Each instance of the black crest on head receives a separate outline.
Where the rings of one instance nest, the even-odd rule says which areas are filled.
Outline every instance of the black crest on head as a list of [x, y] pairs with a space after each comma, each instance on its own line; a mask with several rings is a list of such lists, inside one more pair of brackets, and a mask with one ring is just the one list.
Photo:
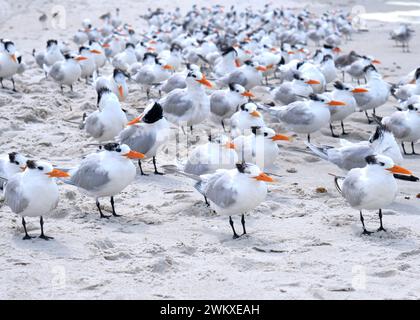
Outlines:
[[323, 47], [326, 49], [331, 49], [335, 48], [331, 45], [326, 44], [325, 43]]
[[98, 105], [100, 101], [103, 95], [103, 94], [108, 93], [112, 92], [111, 91], [109, 88], [105, 87], [100, 87], [97, 91], [97, 96], [98, 94], [97, 101]]
[[64, 58], [67, 60], [71, 59], [72, 57], [69, 53], [65, 53], [67, 54], [64, 54]]
[[155, 59], [157, 58], [157, 54], [155, 53], [150, 52], [146, 52], [143, 57], [143, 61], [144, 61], [149, 57], [153, 57]]
[[126, 43], [126, 46], [124, 47], [129, 48], [130, 47], [134, 49], [135, 47], [133, 43]]
[[278, 64], [280, 67], [280, 65], [284, 65], [285, 63], [285, 59], [282, 55], [281, 59]]
[[370, 155], [366, 157], [365, 160], [368, 164], [376, 164], [377, 162], [376, 156], [374, 155]]
[[314, 101], [320, 101], [320, 100], [317, 94], [312, 93], [307, 97], [310, 99]]
[[227, 47], [229, 48], [226, 48], [222, 54], [223, 56], [229, 54], [230, 52], [234, 52], [237, 53], [236, 49], [232, 47]]
[[247, 166], [245, 162], [240, 162], [242, 163], [237, 163], [236, 166], [237, 170], [241, 173], [244, 173]]
[[419, 79], [420, 77], [420, 68], [417, 68], [415, 74], [415, 79]]
[[305, 62], [303, 61], [301, 61], [297, 63], [296, 67], [297, 71], [299, 69], [301, 69], [299, 68], [303, 66]]
[[143, 122], [148, 123], [154, 123], [159, 120], [162, 119], [163, 115], [163, 110], [161, 105], [157, 102], [155, 102], [151, 109], [146, 113], [142, 119]]
[[103, 144], [103, 148], [108, 151], [115, 151], [119, 146], [119, 144], [117, 143], [108, 143], [104, 145]]
[[251, 60], [247, 60], [243, 62], [245, 63], [243, 64], [250, 66], [252, 65], [252, 61]]
[[240, 108], [242, 111], [245, 111], [245, 107], [246, 103], [245, 103], [241, 105]]
[[129, 78], [129, 75], [122, 70], [117, 68], [115, 70], [114, 68], [113, 75], [114, 79], [118, 74], [124, 75], [125, 77]]
[[259, 126], [253, 126], [252, 125], [251, 130], [254, 135], [257, 135], [258, 130], [262, 128]]
[[26, 165], [29, 169], [36, 169], [37, 165], [35, 161], [33, 160], [27, 160]]
[[7, 51], [9, 51], [9, 47], [12, 46], [14, 46], [14, 43], [12, 41], [8, 40], [4, 41], [3, 42], [4, 46]]
[[57, 40], [53, 39], [51, 39], [47, 41], [47, 48], [54, 44], [58, 45], [56, 44], [58, 44]]
[[15, 163], [16, 159], [17, 152], [16, 154], [16, 152], [12, 152], [8, 154], [9, 158], [9, 160], [11, 163]]
[[83, 46], [82, 45], [79, 49], [79, 54], [83, 52], [81, 51], [88, 50], [89, 50], [87, 47]]
[[228, 85], [230, 90], [232, 91], [236, 90], [235, 85], [235, 83], [229, 83]]
[[322, 61], [325, 62], [329, 60], [333, 60], [333, 57], [330, 55], [328, 54], [324, 56]]
[[383, 133], [385, 129], [383, 126], [377, 126], [375, 131], [374, 133], [369, 140], [370, 144], [371, 143], [379, 139], [383, 136]]
[[340, 90], [344, 90], [345, 88], [342, 82], [340, 81], [336, 81], [333, 85], [336, 89]]
[[364, 74], [365, 73], [369, 70], [377, 71], [376, 67], [372, 64], [370, 64], [366, 66], [363, 70]]

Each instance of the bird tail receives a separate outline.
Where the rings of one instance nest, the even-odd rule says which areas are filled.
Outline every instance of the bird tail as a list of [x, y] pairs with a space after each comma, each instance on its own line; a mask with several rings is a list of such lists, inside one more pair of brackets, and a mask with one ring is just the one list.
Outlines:
[[328, 160], [327, 150], [332, 148], [333, 147], [327, 146], [319, 146], [321, 147], [315, 146], [315, 145], [308, 142], [305, 142], [305, 143], [312, 152], [321, 158], [325, 160]]
[[341, 195], [342, 193], [342, 188], [340, 184], [339, 185], [339, 180], [344, 180], [344, 177], [339, 176], [335, 176], [334, 179], [334, 183], [337, 190]]
[[172, 174], [177, 173], [194, 180], [198, 182], [202, 181], [202, 178], [201, 180], [200, 176], [184, 172], [182, 168], [181, 168], [179, 164], [165, 164], [167, 165], [162, 165], [161, 168], [168, 174]]

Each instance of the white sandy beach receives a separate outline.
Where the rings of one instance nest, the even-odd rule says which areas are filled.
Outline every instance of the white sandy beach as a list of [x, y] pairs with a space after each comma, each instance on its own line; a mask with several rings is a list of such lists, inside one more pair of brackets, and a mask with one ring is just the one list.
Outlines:
[[[384, 226], [389, 231], [362, 237], [358, 211], [350, 208], [335, 189], [333, 178], [327, 173], [342, 174], [340, 170], [305, 151], [305, 136], [297, 136], [291, 143], [281, 143], [281, 153], [272, 172], [280, 175], [269, 189], [268, 199], [247, 216], [248, 236], [233, 241], [227, 217], [212, 214], [193, 187], [193, 182], [185, 177], [172, 175], [139, 177], [115, 199], [120, 218], [100, 219], [93, 199], [85, 197], [73, 187], [60, 183], [61, 201], [53, 216], [46, 218], [46, 233], [56, 238], [49, 242], [38, 239], [23, 242], [21, 220], [4, 205], [0, 207], [0, 299], [329, 299], [420, 299], [420, 212], [420, 183], [399, 182], [400, 192], [394, 204], [384, 210]], [[64, 119], [78, 121], [84, 113], [96, 110], [96, 94], [94, 88], [82, 82], [76, 84], [74, 93], [61, 94], [58, 86], [37, 67], [31, 54], [33, 48], [42, 49], [49, 38], [70, 39], [84, 18], [90, 17], [95, 24], [101, 14], [114, 9], [115, 1], [19, 1], [0, 1], [0, 37], [13, 40], [29, 67], [23, 75], [15, 77], [18, 93], [0, 89], [0, 128], [2, 153], [18, 150], [37, 159], [46, 159], [59, 166], [70, 167], [96, 148], [88, 145], [86, 133]], [[381, 60], [380, 70], [388, 82], [393, 82], [420, 65], [420, 25], [412, 24], [417, 33], [411, 44], [411, 53], [402, 53], [389, 38], [389, 31], [397, 24], [368, 20], [369, 32], [355, 33], [352, 40], [340, 47], [346, 52], [354, 49]], [[145, 24], [139, 17], [154, 1], [120, 0], [121, 17], [137, 29]], [[355, 113], [346, 123], [347, 139], [354, 141], [367, 140], [375, 127], [368, 124], [363, 113]], [[41, 10], [51, 14], [59, 5], [65, 9], [67, 28], [43, 30], [38, 20]], [[135, 116], [145, 107], [146, 97], [138, 85], [130, 82], [130, 94], [123, 107]], [[416, 6], [388, 5], [379, 1], [352, 1], [347, 7], [363, 4], [368, 11], [419, 10]], [[209, 3], [205, 1], [161, 0], [159, 6], [166, 9], [179, 6], [187, 10], [193, 2], [199, 5]], [[318, 144], [339, 145], [338, 139], [332, 138], [327, 127], [311, 139]], [[405, 156], [404, 166], [420, 176], [420, 156]], [[340, 6], [347, 1], [322, 1], [307, 8], [323, 12], [333, 5]], [[367, 228], [375, 229], [380, 225], [376, 212], [365, 212]], [[394, 112], [395, 98], [377, 111], [381, 116]], [[27, 219], [30, 233], [39, 234], [38, 218]], [[172, 153], [162, 153], [158, 155], [158, 165], [174, 161]], [[203, 140], [210, 123], [198, 125], [196, 134]], [[247, 7], [252, 1], [228, 0], [223, 4], [238, 3]], [[318, 187], [326, 187], [327, 193], [316, 193]], [[144, 167], [151, 172], [153, 167], [150, 162]], [[110, 210], [109, 202], [103, 200], [106, 210]], [[112, 69], [108, 64], [104, 71], [109, 74]], [[288, 0], [285, 6], [296, 7]]]

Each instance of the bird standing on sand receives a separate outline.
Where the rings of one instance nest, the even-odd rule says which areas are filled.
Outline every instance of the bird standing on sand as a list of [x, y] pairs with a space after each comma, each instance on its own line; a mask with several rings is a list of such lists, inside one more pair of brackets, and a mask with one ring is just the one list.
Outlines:
[[87, 60], [86, 57], [70, 55], [69, 54], [64, 55], [65, 59], [64, 61], [58, 61], [54, 63], [52, 67], [48, 73], [48, 75], [56, 81], [60, 86], [62, 93], [63, 91], [63, 86], [66, 85], [70, 86], [71, 91], [73, 91], [73, 84], [80, 78], [81, 74], [81, 69], [79, 61]]
[[55, 178], [64, 178], [69, 176], [67, 173], [53, 168], [49, 162], [28, 160], [26, 163], [26, 168], [23, 172], [15, 174], [6, 184], [4, 193], [6, 206], [7, 204], [13, 212], [22, 216], [22, 223], [25, 233], [23, 240], [27, 240], [33, 238], [27, 233], [25, 217], [36, 217], [40, 216], [41, 233], [40, 238], [48, 240], [53, 238], [45, 235], [43, 227], [44, 223], [43, 216], [47, 215], [58, 206], [59, 198], [59, 193]]

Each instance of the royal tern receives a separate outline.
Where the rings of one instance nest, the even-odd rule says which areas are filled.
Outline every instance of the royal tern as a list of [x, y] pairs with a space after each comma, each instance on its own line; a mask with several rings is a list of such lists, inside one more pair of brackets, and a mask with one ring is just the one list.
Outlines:
[[58, 40], [51, 39], [47, 41], [47, 43], [45, 51], [37, 53], [35, 53], [35, 48], [33, 52], [35, 58], [36, 64], [37, 62], [38, 66], [44, 70], [46, 75], [52, 66], [55, 62], [64, 60], [65, 59], [62, 53], [58, 44]]
[[13, 85], [13, 91], [16, 91], [15, 86], [15, 82], [13, 77], [18, 71], [19, 67], [19, 63], [16, 57], [16, 50], [15, 46], [13, 42], [9, 40], [4, 40], [2, 41], [4, 48], [4, 50], [0, 52], [0, 83], [4, 89], [3, 80], [6, 79], [10, 79]]
[[242, 66], [238, 68], [234, 71], [218, 79], [216, 82], [219, 86], [226, 86], [230, 83], [236, 83], [241, 85], [248, 90], [250, 90], [256, 86], [261, 85], [263, 80], [262, 73], [267, 70], [265, 66], [261, 66], [257, 63], [250, 60], [246, 60]]
[[230, 119], [231, 129], [231, 133], [232, 137], [236, 137], [245, 134], [247, 130], [251, 130], [252, 127], [265, 127], [265, 123], [263, 117], [260, 112], [257, 111], [258, 107], [255, 103], [249, 102], [240, 106], [239, 110], [235, 113], [234, 113]]
[[15, 214], [22, 216], [22, 223], [25, 232], [24, 241], [33, 238], [27, 234], [25, 217], [36, 217], [40, 216], [41, 233], [40, 238], [48, 240], [53, 238], [44, 234], [43, 226], [44, 222], [43, 217], [47, 215], [58, 206], [59, 198], [59, 194], [58, 187], [54, 178], [63, 178], [68, 177], [68, 173], [55, 169], [49, 162], [28, 160], [26, 163], [26, 169], [22, 172], [14, 175], [8, 180], [4, 191], [5, 202]]
[[360, 211], [360, 218], [363, 228], [363, 234], [368, 235], [372, 233], [366, 229], [362, 212], [362, 210], [379, 210], [380, 227], [376, 231], [386, 231], [383, 226], [382, 219], [382, 209], [393, 203], [398, 191], [398, 187], [393, 174], [400, 175], [412, 175], [411, 171], [396, 165], [391, 158], [381, 155], [370, 155], [365, 158], [367, 165], [363, 168], [356, 168], [349, 171], [340, 187], [339, 183], [340, 177], [335, 177], [335, 183], [337, 188], [352, 208], [356, 209]]
[[97, 207], [100, 214], [101, 218], [110, 218], [103, 214], [100, 206], [99, 199], [103, 197], [110, 197], [113, 216], [118, 216], [115, 211], [114, 202], [114, 197], [129, 185], [134, 179], [136, 175], [136, 169], [131, 160], [134, 159], [138, 160], [144, 157], [144, 155], [130, 149], [127, 145], [115, 143], [108, 143], [101, 147], [102, 151], [89, 154], [83, 159], [77, 167], [69, 171], [70, 175], [69, 179], [64, 180], [65, 183], [75, 186], [83, 193], [91, 197], [95, 198]]
[[97, 92], [100, 88], [107, 87], [113, 91], [117, 95], [118, 99], [122, 102], [127, 98], [129, 91], [126, 79], [130, 76], [123, 71], [118, 69], [114, 69], [112, 76], [106, 77], [102, 76], [96, 79], [95, 84]]
[[[155, 102], [155, 103], [146, 108], [142, 114], [129, 122], [127, 128], [120, 132], [116, 139], [120, 143], [128, 145], [132, 149], [145, 155], [144, 159], [151, 158], [153, 159], [154, 169], [154, 174], [162, 174], [157, 170], [156, 161], [156, 155], [161, 147], [169, 139], [169, 123], [163, 116], [163, 109], [159, 103]], [[143, 171], [141, 163], [141, 158], [138, 161], [141, 175], [146, 175]]]
[[15, 174], [25, 170], [27, 158], [21, 154], [16, 152], [11, 152], [11, 153], [0, 156], [0, 190], [3, 190], [3, 187], [6, 181], [11, 179]]
[[56, 81], [60, 86], [62, 93], [63, 91], [63, 86], [66, 85], [70, 86], [71, 91], [73, 91], [73, 84], [80, 78], [81, 74], [81, 68], [79, 62], [88, 59], [84, 57], [67, 54], [64, 56], [66, 60], [55, 62], [47, 74]]

